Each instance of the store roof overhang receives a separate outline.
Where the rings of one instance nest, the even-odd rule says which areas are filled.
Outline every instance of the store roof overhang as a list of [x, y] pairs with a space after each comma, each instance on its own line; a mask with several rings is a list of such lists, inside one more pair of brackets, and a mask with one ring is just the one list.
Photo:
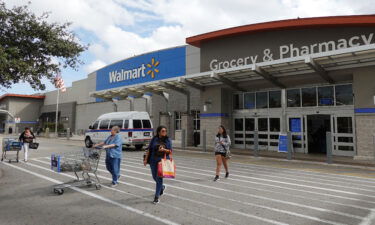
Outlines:
[[213, 40], [240, 35], [252, 33], [256, 33], [277, 30], [287, 30], [309, 28], [335, 27], [360, 26], [375, 26], [375, 15], [350, 15], [348, 16], [333, 16], [323, 17], [301, 18], [283, 20], [267, 22], [246, 25], [219, 30], [198, 35], [186, 38], [186, 43], [198, 47], [200, 47], [202, 43]]
[[147, 93], [162, 95], [170, 90], [176, 91], [186, 95], [192, 87], [198, 90], [204, 90], [207, 86], [224, 85], [238, 91], [247, 91], [240, 85], [244, 82], [258, 80], [266, 80], [275, 86], [284, 89], [287, 85], [280, 82], [279, 78], [283, 77], [307, 74], [315, 73], [328, 83], [335, 83], [329, 76], [329, 72], [338, 70], [362, 67], [375, 65], [375, 44], [367, 45], [308, 55], [253, 64], [213, 71], [203, 72], [195, 74], [189, 74], [184, 76], [166, 79], [161, 81], [156, 81], [123, 87], [99, 91], [91, 92], [89, 96], [93, 97], [106, 99], [119, 98], [125, 99], [130, 96], [140, 97]]

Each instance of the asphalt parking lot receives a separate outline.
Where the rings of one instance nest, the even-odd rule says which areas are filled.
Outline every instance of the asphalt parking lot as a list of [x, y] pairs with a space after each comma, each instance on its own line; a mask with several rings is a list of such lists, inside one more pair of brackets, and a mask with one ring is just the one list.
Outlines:
[[177, 180], [165, 180], [167, 187], [166, 193], [162, 196], [160, 205], [152, 205], [155, 184], [152, 180], [149, 167], [144, 167], [141, 160], [143, 152], [138, 151], [124, 151], [121, 169], [120, 185], [115, 188], [110, 188], [110, 174], [106, 171], [103, 157], [99, 164], [99, 177], [103, 185], [101, 190], [97, 190], [93, 187], [66, 189], [63, 195], [53, 194], [53, 185], [73, 179], [73, 173], [54, 173], [50, 168], [50, 154], [82, 150], [82, 142], [50, 139], [40, 139], [40, 149], [31, 153], [29, 162], [9, 163], [5, 161], [0, 164], [0, 224], [9, 225], [44, 224], [189, 224], [294, 224], [298, 225], [313, 224], [375, 224], [375, 170], [366, 168], [298, 162], [239, 156], [234, 156], [230, 165], [230, 177], [213, 183], [215, 164], [212, 154], [178, 151], [174, 155], [177, 165]]

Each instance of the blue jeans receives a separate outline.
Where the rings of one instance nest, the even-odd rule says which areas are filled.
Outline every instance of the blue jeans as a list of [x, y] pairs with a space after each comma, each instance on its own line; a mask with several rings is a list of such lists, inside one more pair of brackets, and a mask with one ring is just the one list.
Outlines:
[[159, 198], [161, 192], [163, 188], [163, 178], [158, 177], [157, 174], [157, 170], [158, 162], [153, 160], [150, 161], [150, 166], [153, 178], [156, 183], [155, 197]]
[[113, 184], [117, 184], [118, 183], [118, 179], [120, 174], [120, 170], [121, 158], [116, 158], [106, 157], [106, 159], [105, 161], [107, 170], [111, 173], [112, 177], [112, 182]]

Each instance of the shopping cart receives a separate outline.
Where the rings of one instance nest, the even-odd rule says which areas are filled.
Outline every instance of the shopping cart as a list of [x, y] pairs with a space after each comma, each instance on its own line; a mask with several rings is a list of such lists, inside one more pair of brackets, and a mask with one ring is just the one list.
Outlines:
[[17, 141], [17, 139], [11, 138], [3, 138], [2, 145], [2, 156], [1, 161], [3, 161], [5, 159], [9, 160], [9, 164], [10, 163], [12, 162], [12, 158], [7, 158], [7, 153], [12, 151], [16, 153], [14, 154], [15, 158], [15, 162], [19, 162], [19, 152], [22, 148], [23, 144], [22, 142]]
[[[54, 193], [61, 195], [64, 193], [64, 189], [70, 187], [75, 187], [90, 186], [95, 185], [97, 190], [101, 189], [100, 181], [97, 175], [97, 170], [101, 156], [102, 148], [83, 148], [82, 151], [77, 151], [60, 154], [51, 154], [51, 169], [59, 173], [67, 173], [72, 172], [76, 175], [76, 179], [65, 183], [59, 184], [54, 186]], [[78, 173], [81, 173], [82, 178], [79, 177]]]

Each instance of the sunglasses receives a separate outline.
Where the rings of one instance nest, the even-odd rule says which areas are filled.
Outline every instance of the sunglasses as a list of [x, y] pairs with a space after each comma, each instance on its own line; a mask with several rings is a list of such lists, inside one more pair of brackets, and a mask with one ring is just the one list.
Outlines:
[[159, 132], [163, 132], [163, 133], [168, 131], [166, 130], [162, 130]]

